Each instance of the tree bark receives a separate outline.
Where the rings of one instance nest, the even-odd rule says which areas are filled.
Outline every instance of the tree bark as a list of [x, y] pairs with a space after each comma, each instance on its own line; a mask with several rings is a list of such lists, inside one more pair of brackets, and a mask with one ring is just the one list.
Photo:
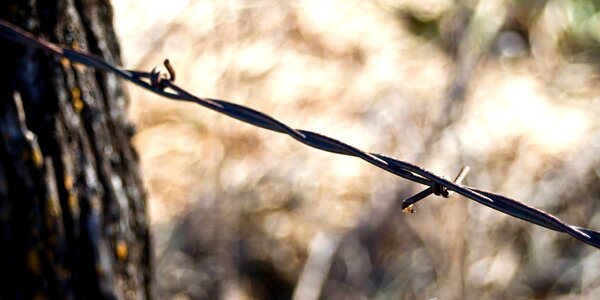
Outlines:
[[[130, 143], [132, 128], [125, 115], [127, 100], [121, 83], [114, 74], [101, 72], [4, 40], [0, 40], [0, 202], [0, 299], [50, 298], [55, 299], [104, 298], [113, 299], [150, 298], [150, 261], [148, 224], [145, 208], [145, 198], [138, 169], [138, 159]], [[113, 64], [120, 64], [119, 46], [112, 25], [112, 10], [108, 0], [4, 0], [0, 5], [1, 18], [49, 41], [90, 52]]]

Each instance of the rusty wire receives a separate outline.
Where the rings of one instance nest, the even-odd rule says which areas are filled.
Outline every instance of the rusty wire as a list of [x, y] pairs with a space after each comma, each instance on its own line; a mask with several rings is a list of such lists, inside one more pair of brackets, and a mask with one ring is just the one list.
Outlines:
[[192, 102], [250, 124], [270, 130], [286, 134], [300, 142], [312, 147], [329, 152], [358, 157], [382, 169], [411, 181], [428, 186], [425, 190], [405, 200], [402, 204], [401, 208], [406, 211], [412, 212], [412, 206], [418, 201], [432, 194], [447, 198], [456, 193], [496, 210], [515, 217], [555, 231], [566, 233], [583, 242], [600, 249], [600, 232], [567, 224], [556, 217], [541, 210], [505, 196], [460, 184], [468, 172], [468, 167], [464, 167], [453, 182], [444, 176], [438, 176], [416, 165], [381, 154], [366, 152], [345, 143], [324, 135], [306, 130], [294, 129], [268, 115], [247, 107], [222, 100], [196, 97], [173, 83], [176, 75], [168, 60], [163, 61], [168, 72], [163, 72], [155, 68], [152, 72], [142, 72], [122, 69], [90, 54], [60, 46], [43, 40], [3, 20], [0, 20], [0, 37], [31, 47], [39, 48], [54, 55], [66, 58], [73, 62], [93, 67], [102, 70], [114, 73], [120, 77], [152, 92], [170, 99]]

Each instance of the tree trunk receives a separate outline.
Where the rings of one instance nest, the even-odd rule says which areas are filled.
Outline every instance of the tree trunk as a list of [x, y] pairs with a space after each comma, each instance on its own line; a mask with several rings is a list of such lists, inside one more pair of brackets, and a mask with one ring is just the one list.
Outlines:
[[[145, 210], [145, 198], [138, 169], [137, 157], [130, 144], [132, 128], [125, 118], [126, 99], [121, 82], [112, 74], [97, 71], [42, 52], [0, 39], [0, 203], [0, 299], [150, 298], [150, 265], [148, 223]], [[46, 40], [93, 53], [111, 63], [120, 64], [119, 48], [112, 25], [112, 10], [108, 0], [4, 0], [0, 5], [0, 17]]]

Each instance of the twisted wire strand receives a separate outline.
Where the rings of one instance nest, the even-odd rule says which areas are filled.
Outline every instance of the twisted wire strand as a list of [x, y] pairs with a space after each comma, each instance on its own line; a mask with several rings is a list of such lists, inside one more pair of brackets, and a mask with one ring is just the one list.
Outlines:
[[60, 46], [41, 39], [5, 21], [0, 19], [0, 37], [31, 47], [39, 48], [54, 55], [66, 58], [73, 62], [93, 67], [97, 69], [113, 73], [122, 78], [154, 93], [170, 99], [192, 102], [252, 125], [288, 135], [298, 141], [307, 145], [321, 150], [338, 154], [358, 157], [382, 169], [408, 180], [428, 186], [428, 188], [403, 203], [402, 208], [407, 208], [417, 201], [433, 193], [447, 197], [452, 193], [457, 193], [478, 203], [525, 221], [556, 231], [566, 233], [583, 242], [600, 249], [600, 232], [589, 229], [567, 224], [556, 217], [541, 210], [505, 196], [460, 184], [459, 179], [455, 182], [435, 174], [416, 165], [385, 155], [367, 152], [330, 137], [314, 132], [292, 128], [271, 116], [247, 107], [222, 100], [197, 97], [174, 84], [175, 73], [168, 60], [164, 63], [169, 75], [154, 70], [150, 72], [144, 72], [122, 69], [90, 54]]

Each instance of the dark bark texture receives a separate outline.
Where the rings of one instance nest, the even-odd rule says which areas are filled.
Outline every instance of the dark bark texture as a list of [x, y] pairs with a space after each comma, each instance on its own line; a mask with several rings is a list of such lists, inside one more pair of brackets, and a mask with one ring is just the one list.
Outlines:
[[[101, 72], [4, 40], [0, 40], [0, 289], [0, 299], [65, 299], [98, 298], [113, 299], [150, 298], [150, 273], [148, 223], [145, 210], [145, 196], [141, 183], [136, 155], [130, 144], [132, 126], [127, 123], [125, 112], [127, 102], [121, 82], [112, 74]], [[112, 11], [109, 0], [5, 0], [0, 3], [0, 17], [46, 40], [93, 53], [111, 63], [120, 64], [119, 46], [112, 25]]]

